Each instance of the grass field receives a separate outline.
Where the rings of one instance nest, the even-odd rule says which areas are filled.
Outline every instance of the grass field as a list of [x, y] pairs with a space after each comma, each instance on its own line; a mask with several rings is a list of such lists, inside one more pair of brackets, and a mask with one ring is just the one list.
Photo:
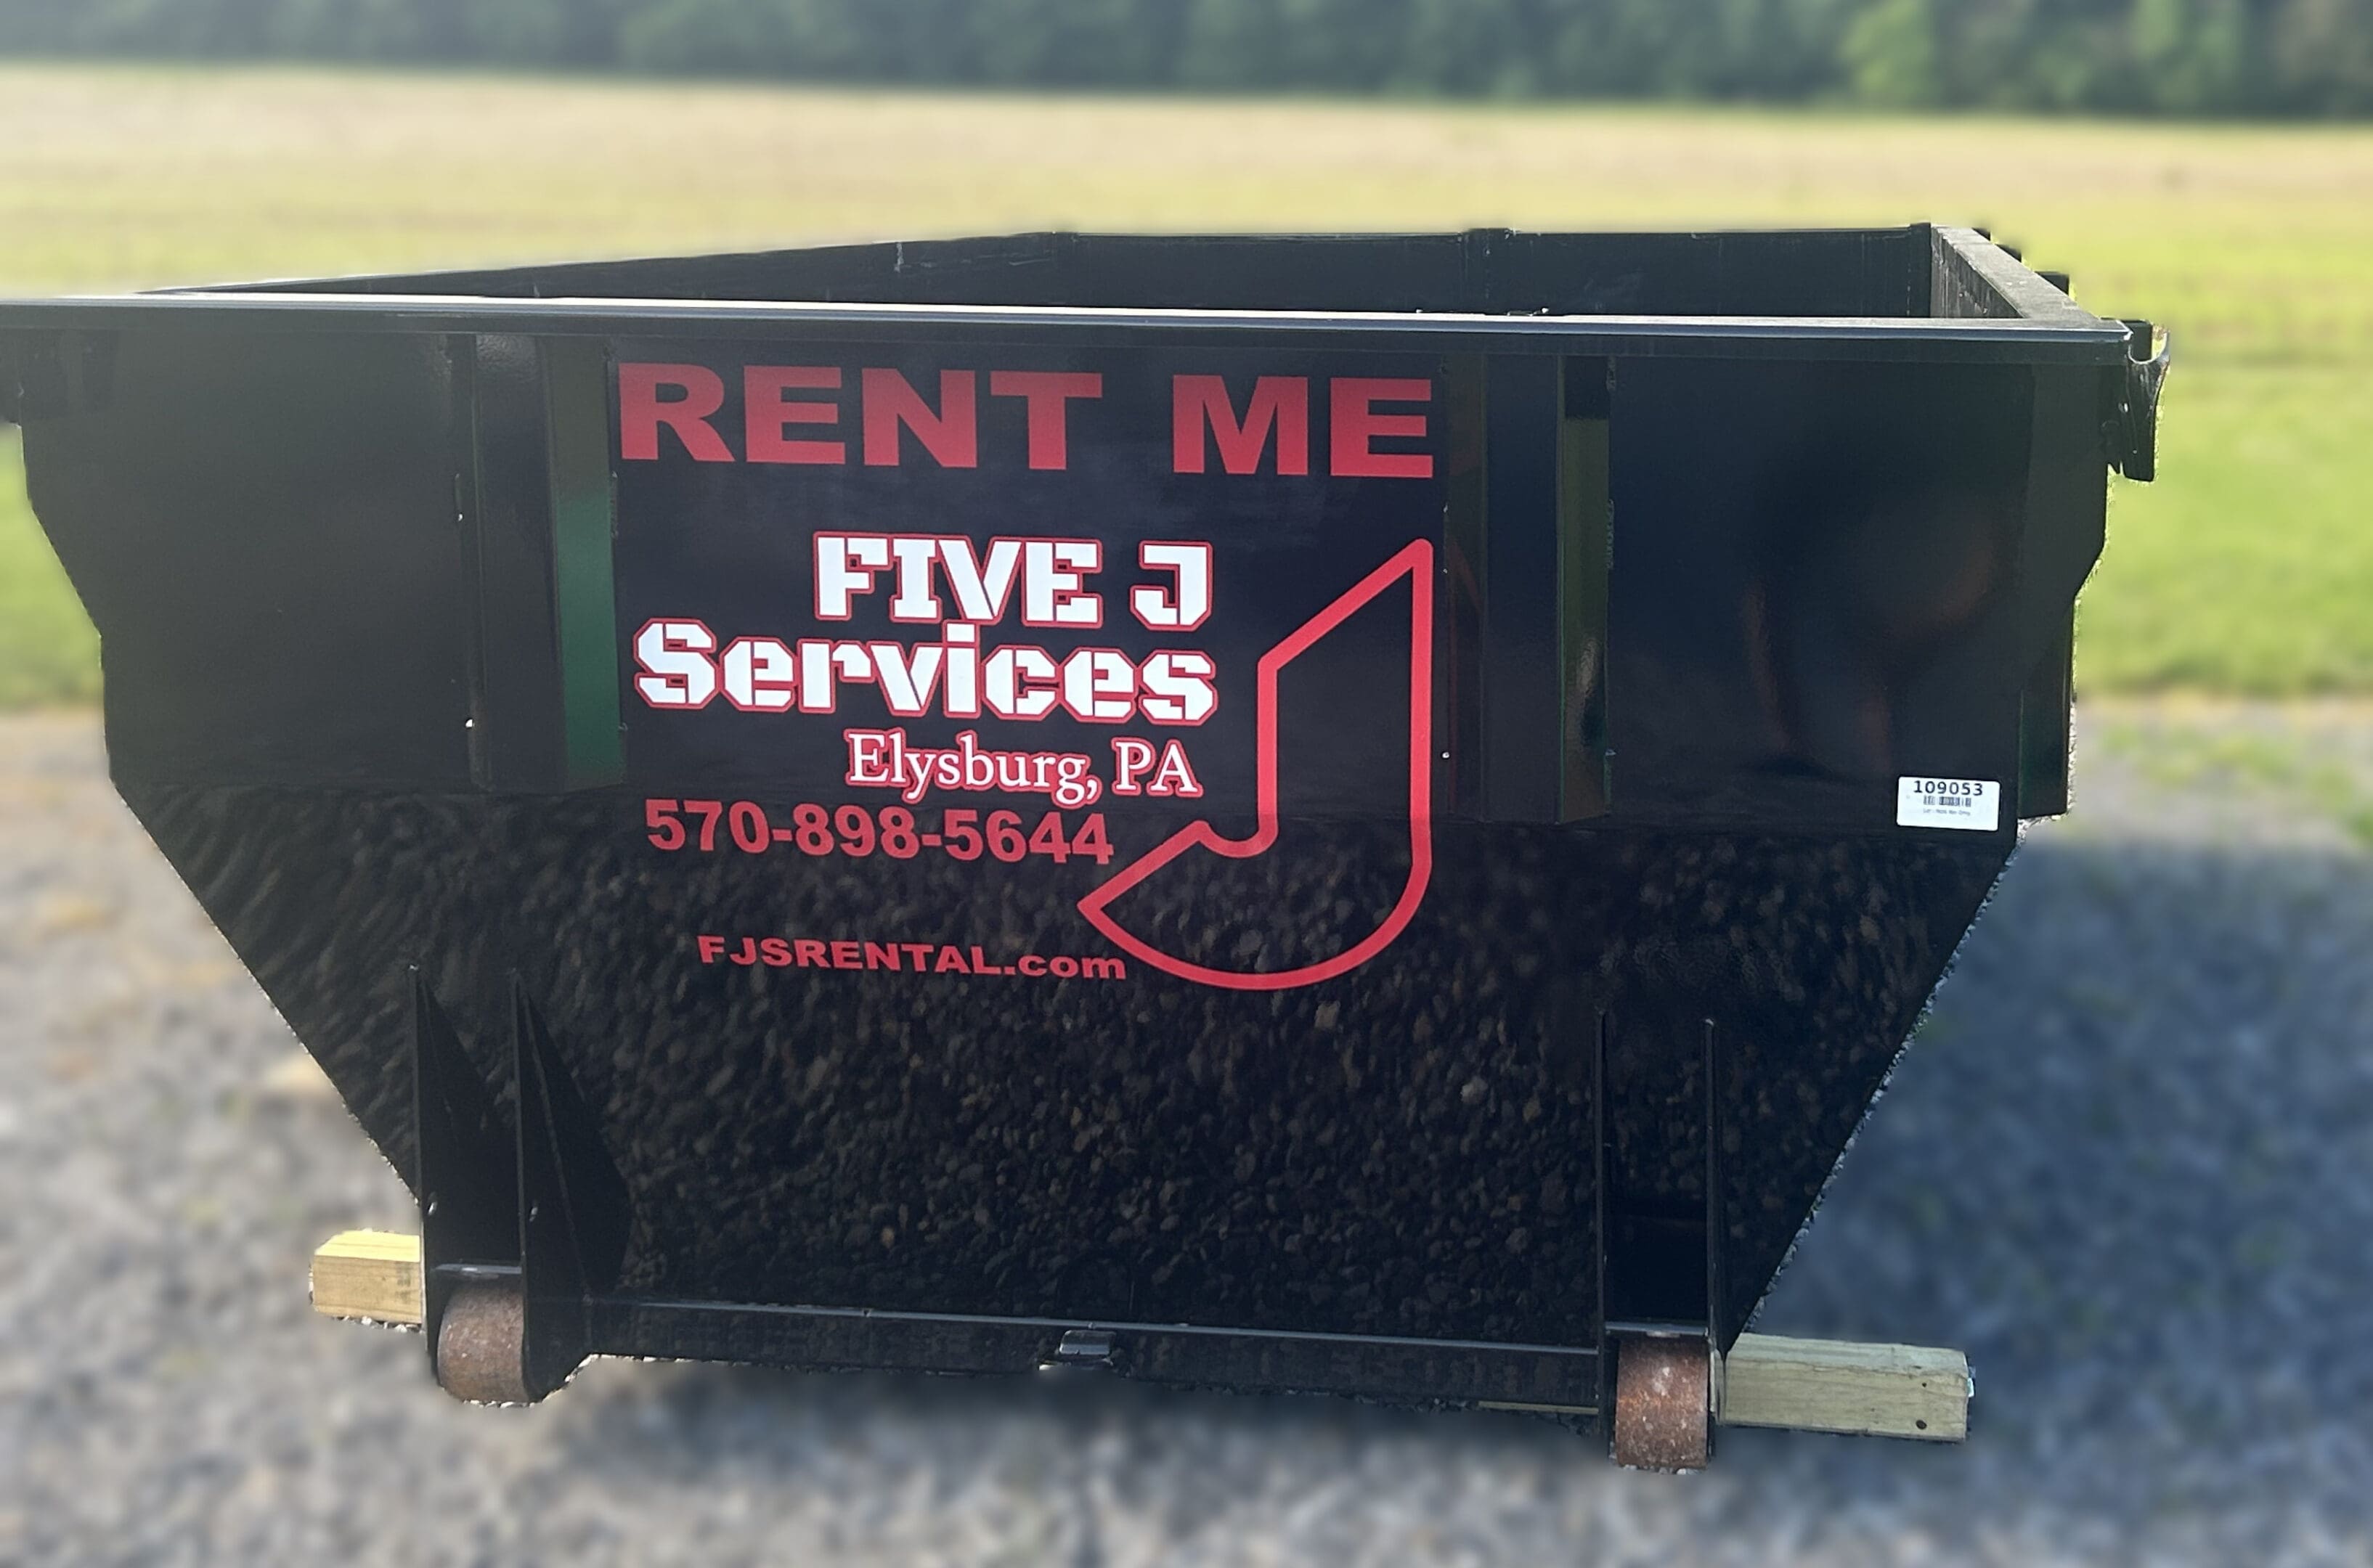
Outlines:
[[[1158, 229], [1895, 223], [1923, 217], [1982, 223], [2075, 278], [2079, 296], [2111, 314], [2153, 316], [2178, 334], [2158, 486], [2117, 486], [2110, 552], [2082, 606], [2081, 675], [2087, 691], [2174, 689], [2280, 695], [2373, 690], [2373, 128], [2225, 128], [1699, 110], [929, 97], [495, 77], [0, 65], [0, 294], [1058, 226]], [[92, 643], [24, 510], [11, 450], [0, 457], [0, 703], [84, 700], [92, 690]]]

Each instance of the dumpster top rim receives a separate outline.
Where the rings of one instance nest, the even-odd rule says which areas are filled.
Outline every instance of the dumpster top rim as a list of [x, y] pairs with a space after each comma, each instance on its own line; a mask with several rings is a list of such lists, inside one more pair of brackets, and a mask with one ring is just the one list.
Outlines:
[[[1303, 338], [1337, 348], [1604, 354], [1611, 356], [1886, 360], [2040, 364], [2122, 364], [2129, 354], [2128, 324], [2097, 317], [1976, 228], [1920, 225], [1900, 230], [1768, 231], [1774, 234], [1921, 232], [1991, 299], [1991, 313], [1954, 317], [1677, 314], [1554, 314], [658, 297], [566, 291], [526, 296], [453, 290], [476, 274], [454, 273], [210, 286], [132, 295], [0, 300], [0, 331], [111, 331], [163, 327], [258, 331], [684, 338], [743, 337], [899, 343], [955, 328], [978, 340], [1120, 345], [1151, 342], [1224, 346], [1250, 336]], [[1406, 239], [1414, 236], [1257, 236], [1245, 239]], [[977, 242], [996, 245], [1093, 238], [1056, 234]], [[1480, 230], [1467, 238], [1559, 238]], [[1221, 237], [1181, 235], [1163, 238], [1186, 244]], [[1691, 231], [1691, 238], [1762, 231]]]
[[1307, 337], [1386, 352], [1418, 348], [1649, 356], [1910, 359], [2034, 363], [2117, 364], [2126, 356], [2129, 329], [2077, 310], [2075, 319], [1696, 316], [1549, 316], [885, 304], [563, 297], [521, 300], [458, 296], [256, 292], [0, 299], [0, 330], [99, 331], [169, 328], [386, 333], [514, 333], [563, 336], [849, 338], [888, 342], [925, 338], [945, 328], [972, 329], [1014, 341], [1194, 342], [1221, 344], [1240, 337]]

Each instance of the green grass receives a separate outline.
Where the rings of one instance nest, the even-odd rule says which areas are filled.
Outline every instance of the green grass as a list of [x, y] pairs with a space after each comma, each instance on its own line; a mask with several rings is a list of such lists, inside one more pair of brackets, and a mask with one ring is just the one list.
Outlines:
[[2228, 701], [2110, 702], [2107, 721], [2094, 739], [2101, 752], [2136, 768], [2146, 782], [2202, 800], [2250, 800], [2291, 820], [2320, 819], [2339, 829], [2360, 850], [2373, 850], [2373, 778], [2361, 746], [2352, 745], [2366, 734], [2360, 703], [2297, 704], [2274, 713], [2239, 713]]
[[[1744, 110], [963, 97], [452, 75], [0, 64], [0, 295], [97, 290], [161, 284], [1053, 226], [1162, 229], [1809, 225], [1938, 219], [1986, 223], [2041, 264], [2071, 271], [2087, 304], [2168, 322], [2178, 336], [2157, 486], [2116, 485], [2110, 550], [2081, 606], [2080, 678], [2087, 691], [2179, 690], [2274, 695], [2373, 689], [2373, 128], [2215, 127]], [[15, 493], [0, 488], [0, 703], [86, 699], [93, 646]]]
[[26, 503], [17, 432], [0, 429], [0, 708], [96, 700], [99, 691], [98, 641], [63, 571], [34, 522]]
[[2161, 421], [2162, 475], [2155, 485], [2114, 485], [2105, 557], [2080, 604], [2080, 674], [2087, 691], [2169, 690], [2268, 696], [2373, 692], [2373, 366], [2221, 365], [2211, 362], [2171, 377]]

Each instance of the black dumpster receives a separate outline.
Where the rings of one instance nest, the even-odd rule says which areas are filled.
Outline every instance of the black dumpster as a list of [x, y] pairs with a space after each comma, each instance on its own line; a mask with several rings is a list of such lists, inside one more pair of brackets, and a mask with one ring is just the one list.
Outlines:
[[2028, 819], [2066, 808], [2072, 607], [2101, 544], [2107, 470], [2148, 477], [2158, 369], [2148, 325], [2098, 319], [1974, 230], [1230, 238], [1033, 236], [0, 305], [0, 412], [21, 424], [32, 504], [102, 635], [111, 769], [123, 795], [422, 1202], [428, 1339], [449, 1388], [486, 1398], [539, 1398], [590, 1353], [970, 1373], [1092, 1365], [1164, 1382], [1598, 1415], [1617, 1400], [1611, 1349], [1696, 1403], [1768, 1287]]

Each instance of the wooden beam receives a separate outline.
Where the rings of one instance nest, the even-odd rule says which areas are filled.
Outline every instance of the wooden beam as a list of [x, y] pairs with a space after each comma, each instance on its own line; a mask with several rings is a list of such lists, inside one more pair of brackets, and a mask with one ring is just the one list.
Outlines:
[[1724, 1425], [1770, 1427], [1943, 1442], [1965, 1440], [1971, 1388], [1967, 1358], [1958, 1351], [1909, 1346], [1806, 1340], [1749, 1334], [1740, 1336], [1724, 1364], [1720, 1420]]
[[420, 1241], [417, 1236], [357, 1229], [338, 1234], [317, 1249], [311, 1267], [311, 1297], [316, 1312], [341, 1318], [368, 1318], [380, 1323], [418, 1325], [425, 1318]]
[[[1946, 1442], [1965, 1439], [1970, 1387], [1967, 1359], [1957, 1351], [1898, 1345], [1816, 1341], [1749, 1334], [1740, 1336], [1724, 1364], [1720, 1420], [1724, 1425], [1769, 1427]], [[314, 1310], [332, 1317], [416, 1325], [424, 1319], [420, 1245], [415, 1235], [348, 1230], [320, 1247], [311, 1266]]]

